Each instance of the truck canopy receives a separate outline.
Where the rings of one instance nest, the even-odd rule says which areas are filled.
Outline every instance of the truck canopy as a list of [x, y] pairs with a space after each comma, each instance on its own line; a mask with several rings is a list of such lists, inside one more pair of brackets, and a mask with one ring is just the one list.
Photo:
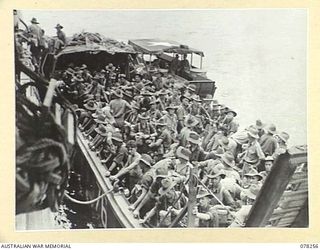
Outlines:
[[80, 66], [85, 63], [90, 70], [100, 70], [105, 67], [109, 63], [113, 63], [122, 68], [122, 72], [128, 74], [128, 59], [134, 57], [137, 53], [132, 46], [104, 36], [98, 33], [83, 32], [68, 38], [68, 42], [67, 46], [57, 53], [49, 53], [46, 57], [43, 64], [43, 74], [48, 77], [54, 70], [65, 70], [69, 65]]
[[203, 57], [204, 53], [201, 51], [187, 46], [177, 42], [176, 41], [159, 39], [133, 39], [135, 40], [130, 40], [129, 39], [128, 44], [133, 46], [137, 51], [147, 54], [161, 54], [165, 52], [168, 53], [189, 54], [194, 53], [199, 55]]

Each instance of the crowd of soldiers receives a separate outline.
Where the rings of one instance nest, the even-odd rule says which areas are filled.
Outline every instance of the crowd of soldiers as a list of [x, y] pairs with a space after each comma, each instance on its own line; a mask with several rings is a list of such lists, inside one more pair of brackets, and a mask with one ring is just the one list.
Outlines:
[[[114, 192], [123, 192], [130, 203], [129, 209], [140, 223], [158, 227], [169, 227], [188, 204], [191, 178], [195, 184], [197, 202], [192, 213], [195, 218], [194, 226], [205, 227], [239, 227], [243, 226], [253, 203], [265, 179], [270, 172], [275, 158], [286, 151], [289, 135], [285, 132], [278, 133], [274, 124], [266, 125], [259, 121], [241, 131], [235, 119], [237, 112], [220, 103], [209, 94], [202, 99], [197, 94], [196, 85], [178, 83], [175, 77], [160, 70], [148, 77], [137, 74], [130, 80], [119, 68], [111, 63], [97, 71], [89, 70], [87, 66], [70, 67], [61, 73], [61, 80], [65, 83], [59, 87], [61, 91], [73, 104], [78, 117], [79, 128], [87, 139], [91, 150], [97, 153], [106, 170], [105, 175], [113, 184]], [[174, 226], [186, 226], [187, 215], [183, 217]]]
[[[19, 31], [18, 27], [19, 22], [19, 18], [16, 12], [15, 15], [15, 46], [18, 53], [19, 59], [21, 61], [32, 70], [38, 72], [40, 68], [41, 62], [46, 54], [47, 53], [57, 54], [60, 51], [67, 45], [67, 39], [65, 34], [63, 31], [63, 26], [59, 24], [52, 28], [56, 29], [56, 36], [50, 38], [45, 34], [45, 30], [41, 28], [40, 24], [37, 19], [33, 17], [30, 21], [30, 24], [25, 31]], [[25, 46], [26, 43], [29, 46]]]
[[[186, 226], [188, 218], [181, 215], [191, 199], [191, 182], [196, 184], [194, 188], [196, 203], [193, 208], [194, 226], [201, 227], [243, 227], [249, 212], [264, 182], [271, 170], [275, 158], [286, 151], [289, 135], [285, 132], [278, 132], [274, 124], [263, 124], [261, 120], [240, 131], [236, 119], [237, 115], [236, 111], [220, 103], [209, 94], [201, 98], [197, 93], [197, 85], [181, 83], [175, 75], [181, 63], [172, 64], [169, 73], [159, 69], [151, 75], [135, 74], [130, 80], [119, 66], [110, 63], [103, 68], [95, 71], [89, 69], [86, 65], [76, 66], [72, 65], [60, 73], [58, 80], [64, 83], [59, 86], [60, 91], [72, 104], [78, 118], [79, 128], [87, 139], [90, 150], [96, 152], [105, 168], [105, 177], [112, 183], [114, 192], [123, 192], [130, 203], [129, 209], [141, 224], [157, 227]], [[37, 20], [33, 17], [29, 31], [33, 39], [25, 38], [30, 42], [31, 52], [36, 67], [41, 49], [41, 39], [44, 33], [38, 26]], [[61, 30], [62, 26], [58, 24], [55, 28], [57, 29], [56, 49], [60, 49], [66, 44], [65, 35]], [[19, 55], [25, 55], [19, 49], [18, 42], [17, 47]], [[176, 218], [180, 218], [177, 223]]]

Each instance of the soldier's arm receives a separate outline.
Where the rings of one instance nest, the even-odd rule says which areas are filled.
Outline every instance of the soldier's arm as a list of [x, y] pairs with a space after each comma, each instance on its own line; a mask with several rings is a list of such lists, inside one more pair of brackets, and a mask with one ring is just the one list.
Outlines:
[[152, 147], [158, 147], [162, 144], [163, 140], [164, 139], [159, 139], [155, 142], [150, 144], [149, 146]]
[[115, 175], [114, 174], [114, 178], [118, 178], [126, 174], [136, 166], [138, 165], [141, 158], [140, 154], [130, 165], [122, 169]]
[[199, 211], [196, 215], [196, 217], [202, 220], [205, 220], [206, 221], [211, 219], [211, 216], [209, 214], [205, 213], [199, 213]]
[[133, 204], [129, 206], [129, 209], [134, 210], [140, 203], [146, 195], [148, 190], [147, 189], [143, 187], [142, 189], [142, 193], [141, 194], [138, 198]]
[[138, 205], [134, 211], [134, 215], [138, 215], [141, 208], [151, 199], [153, 195], [151, 191], [148, 191], [144, 197], [143, 197], [141, 201]]
[[155, 215], [157, 208], [157, 206], [154, 206], [150, 211], [146, 213], [145, 217], [141, 220], [138, 222], [143, 223], [144, 223]]

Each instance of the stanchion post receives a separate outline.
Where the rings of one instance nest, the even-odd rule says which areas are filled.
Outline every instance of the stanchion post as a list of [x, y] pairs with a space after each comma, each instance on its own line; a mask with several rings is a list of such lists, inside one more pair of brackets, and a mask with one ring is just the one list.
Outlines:
[[193, 167], [190, 172], [189, 185], [188, 184], [189, 190], [188, 209], [187, 211], [188, 215], [188, 221], [187, 226], [193, 228], [191, 227], [195, 227], [195, 221], [196, 217], [193, 213], [193, 210], [197, 203], [196, 199], [197, 191], [197, 179], [193, 176], [196, 175], [197, 175], [197, 167]]

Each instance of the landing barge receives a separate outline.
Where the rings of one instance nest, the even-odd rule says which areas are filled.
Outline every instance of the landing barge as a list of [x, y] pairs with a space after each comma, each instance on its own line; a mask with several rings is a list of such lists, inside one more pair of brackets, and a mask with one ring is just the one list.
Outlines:
[[[214, 94], [216, 89], [215, 82], [206, 78], [205, 73], [201, 68], [203, 52], [173, 41], [168, 41], [157, 39], [130, 40], [126, 45], [111, 39], [106, 42], [100, 43], [85, 42], [80, 44], [76, 43], [67, 46], [57, 53], [46, 53], [37, 71], [30, 69], [25, 60], [16, 57], [15, 68], [17, 86], [24, 88], [27, 97], [37, 103], [43, 103], [50, 81], [58, 73], [67, 69], [69, 65], [80, 66], [84, 64], [92, 71], [100, 68], [104, 65], [111, 63], [118, 66], [120, 70], [129, 80], [139, 69], [147, 73], [152, 72], [152, 58], [155, 57], [160, 68], [166, 73], [170, 70], [168, 66], [174, 59], [174, 55], [190, 55], [191, 61], [191, 69], [186, 72], [180, 71], [173, 75], [176, 80], [186, 85], [191, 83], [196, 85], [196, 92], [203, 97], [207, 94]], [[78, 128], [77, 117], [71, 103], [57, 91], [50, 108], [55, 117], [55, 121], [65, 129], [69, 148], [69, 156], [73, 161], [71, 172], [81, 177], [75, 180], [71, 174], [69, 187], [79, 187], [73, 195], [69, 189], [69, 196], [84, 201], [89, 201], [101, 196], [96, 202], [86, 205], [98, 219], [101, 228], [143, 228], [149, 226], [145, 224], [140, 224], [129, 209], [129, 203], [124, 192], [113, 192], [113, 186], [106, 174], [106, 170], [96, 153], [89, 148], [89, 142]], [[271, 173], [267, 178], [251, 210], [245, 227], [307, 227], [309, 222], [308, 209], [308, 179], [307, 146], [297, 146], [290, 149], [275, 160]], [[200, 68], [193, 66], [193, 54], [200, 56]], [[32, 221], [26, 220], [20, 223], [37, 223], [36, 219]], [[186, 214], [187, 209], [183, 209], [180, 219]], [[175, 227], [179, 221], [177, 219], [171, 227]], [[24, 227], [28, 230], [28, 224]]]

